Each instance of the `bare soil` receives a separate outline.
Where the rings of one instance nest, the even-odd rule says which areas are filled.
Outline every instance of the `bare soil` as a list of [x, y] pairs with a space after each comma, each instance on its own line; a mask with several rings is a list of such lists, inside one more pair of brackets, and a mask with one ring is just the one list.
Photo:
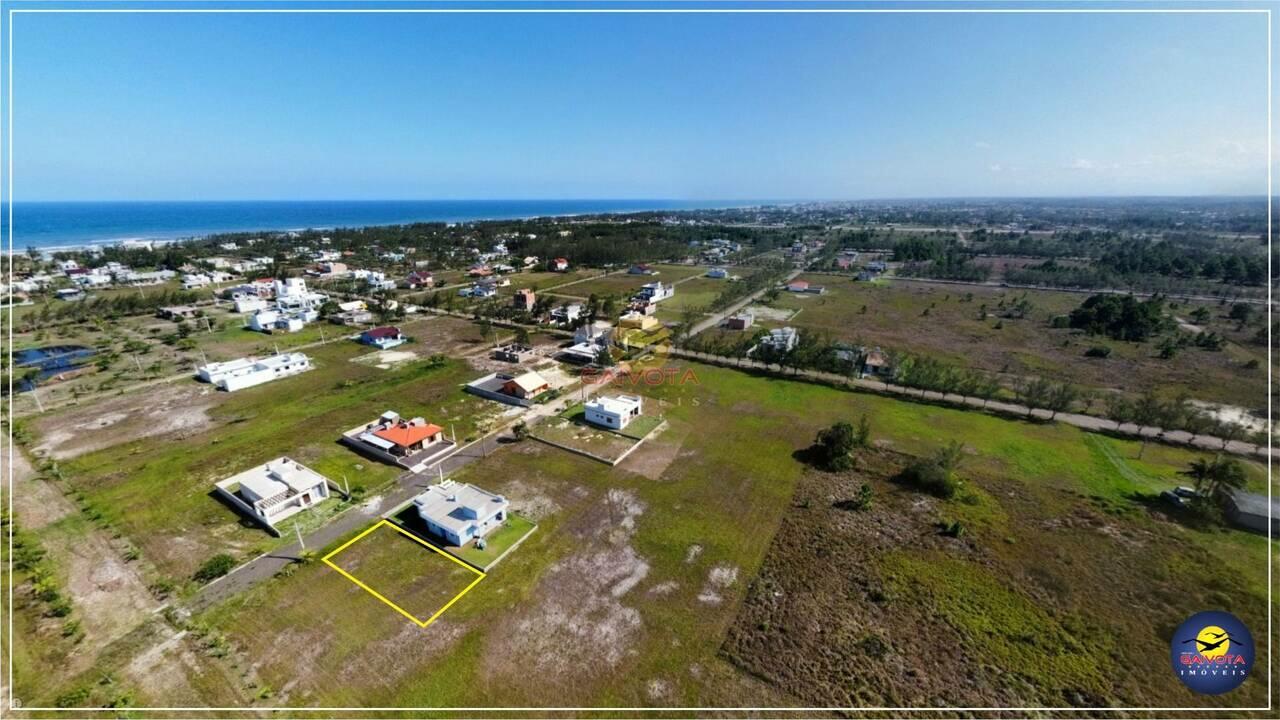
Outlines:
[[74, 406], [32, 418], [30, 422], [41, 440], [34, 450], [57, 459], [68, 459], [96, 450], [145, 438], [180, 433], [185, 436], [211, 424], [208, 411], [228, 396], [206, 385], [183, 381], [168, 385], [158, 385], [147, 390], [101, 399], [84, 406]]

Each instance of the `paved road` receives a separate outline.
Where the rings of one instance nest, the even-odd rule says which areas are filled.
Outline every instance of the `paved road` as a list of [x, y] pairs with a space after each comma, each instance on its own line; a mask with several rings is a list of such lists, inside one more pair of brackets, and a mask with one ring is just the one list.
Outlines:
[[[696, 335], [710, 328], [720, 325], [726, 318], [759, 299], [764, 294], [770, 290], [771, 286], [766, 286], [729, 306], [725, 309], [710, 315], [705, 319], [693, 325], [687, 337]], [[786, 284], [802, 273], [804, 269], [796, 269], [787, 275], [780, 284]]]
[[1114, 420], [1076, 413], [1058, 413], [1054, 415], [1044, 410], [1032, 411], [1025, 406], [1001, 401], [984, 401], [979, 398], [914, 389], [863, 378], [850, 378], [838, 374], [809, 370], [788, 371], [783, 373], [779, 367], [752, 360], [731, 358], [672, 347], [670, 355], [729, 366], [765, 370], [769, 372], [862, 388], [878, 392], [936, 401], [1016, 415], [1050, 419], [1093, 431], [1103, 431], [1153, 439], [1159, 438], [1169, 442], [1243, 455], [1265, 457], [1273, 452], [1266, 447], [1242, 441], [1231, 441], [1224, 445], [1222, 439], [1206, 435], [1193, 436], [1185, 431], [1175, 430], [1166, 431], [1153, 427], [1139, 427], [1132, 423], [1118, 425]]

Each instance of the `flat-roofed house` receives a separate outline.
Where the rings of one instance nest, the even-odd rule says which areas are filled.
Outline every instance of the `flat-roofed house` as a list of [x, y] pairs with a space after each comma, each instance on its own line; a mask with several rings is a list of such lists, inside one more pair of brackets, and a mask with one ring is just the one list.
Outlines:
[[460, 546], [486, 535], [503, 524], [507, 518], [509, 510], [509, 502], [505, 497], [481, 489], [473, 485], [447, 482], [431, 486], [426, 491], [414, 498], [413, 502], [419, 516], [432, 534], [437, 535], [453, 545]]
[[1236, 525], [1266, 535], [1269, 523], [1272, 536], [1280, 535], [1280, 498], [1269, 499], [1266, 495], [1238, 490], [1230, 491], [1225, 499], [1224, 508], [1227, 518]]
[[216, 484], [218, 491], [236, 506], [273, 530], [277, 523], [317, 504], [329, 497], [328, 481], [325, 477], [287, 457], [280, 457], [226, 479]]
[[745, 330], [754, 324], [755, 317], [753, 313], [747, 312], [741, 312], [730, 317], [726, 322], [726, 328], [734, 330]]
[[535, 292], [531, 289], [524, 288], [516, 291], [512, 300], [512, 307], [518, 310], [529, 312], [533, 310], [535, 306]]
[[584, 405], [585, 417], [587, 422], [603, 427], [616, 430], [624, 428], [634, 419], [641, 415], [643, 399], [639, 396], [627, 395], [597, 397]]
[[247, 357], [225, 362], [210, 363], [197, 368], [197, 375], [199, 379], [214, 385], [223, 390], [231, 392], [304, 372], [312, 368], [309, 357], [299, 351], [261, 358]]

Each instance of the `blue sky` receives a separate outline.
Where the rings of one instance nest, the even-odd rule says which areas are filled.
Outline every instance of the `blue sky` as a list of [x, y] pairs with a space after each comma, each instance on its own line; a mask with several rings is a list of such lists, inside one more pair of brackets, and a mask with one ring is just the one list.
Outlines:
[[1020, 195], [1263, 194], [1266, 189], [1266, 26], [1260, 15], [1043, 15], [305, 14], [20, 14], [14, 22], [14, 187], [16, 200], [471, 198], [567, 198], [810, 199]]

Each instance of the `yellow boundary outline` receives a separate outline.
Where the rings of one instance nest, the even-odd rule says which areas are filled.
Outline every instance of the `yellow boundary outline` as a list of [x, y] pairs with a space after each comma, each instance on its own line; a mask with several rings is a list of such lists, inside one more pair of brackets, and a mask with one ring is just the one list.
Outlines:
[[[328, 554], [322, 558], [322, 562], [419, 626], [425, 628], [437, 619], [447, 610], [486, 577], [485, 573], [427, 542], [384, 518]], [[331, 561], [332, 558], [363, 538], [384, 525], [392, 528], [396, 531], [474, 573], [479, 576], [424, 622]]]

